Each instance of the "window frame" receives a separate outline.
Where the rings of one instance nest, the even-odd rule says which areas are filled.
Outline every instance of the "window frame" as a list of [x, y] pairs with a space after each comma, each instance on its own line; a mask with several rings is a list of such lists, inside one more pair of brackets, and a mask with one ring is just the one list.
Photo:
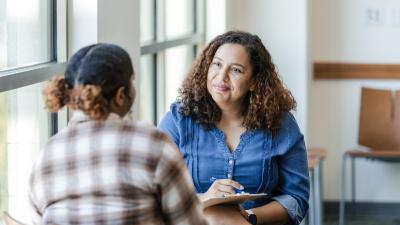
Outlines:
[[[50, 0], [50, 32], [51, 38], [50, 49], [51, 53], [49, 62], [37, 64], [29, 66], [15, 68], [3, 70], [0, 71], [0, 92], [4, 92], [39, 83], [49, 79], [56, 74], [63, 74], [66, 66], [67, 52], [67, 0]], [[50, 126], [49, 135], [50, 137], [58, 132], [58, 113], [49, 113]]]
[[165, 0], [153, 0], [153, 13], [154, 19], [152, 24], [154, 37], [153, 41], [149, 41], [141, 43], [141, 51], [140, 56], [151, 55], [153, 58], [153, 84], [151, 84], [153, 88], [153, 98], [152, 105], [154, 117], [153, 120], [155, 126], [164, 113], [165, 103], [163, 99], [166, 88], [165, 75], [165, 51], [172, 48], [187, 45], [193, 47], [193, 60], [194, 60], [198, 52], [200, 46], [204, 44], [205, 40], [205, 14], [206, 6], [205, 8], [206, 0], [193, 0], [193, 29], [192, 33], [172, 38], [165, 39]]

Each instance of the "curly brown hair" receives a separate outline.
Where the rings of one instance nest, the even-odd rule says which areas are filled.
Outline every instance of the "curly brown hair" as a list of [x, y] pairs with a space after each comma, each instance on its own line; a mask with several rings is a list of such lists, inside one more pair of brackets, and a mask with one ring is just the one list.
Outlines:
[[43, 90], [43, 95], [45, 98], [45, 106], [49, 112], [56, 112], [67, 104], [71, 109], [80, 110], [87, 114], [90, 118], [98, 120], [103, 119], [107, 117], [109, 113], [108, 106], [108, 102], [102, 95], [101, 91], [101, 87], [93, 85], [83, 85], [76, 87], [70, 90], [63, 76], [55, 76], [48, 82]]
[[179, 91], [178, 101], [181, 103], [180, 113], [191, 118], [202, 125], [207, 128], [214, 126], [221, 118], [221, 111], [210, 95], [207, 89], [207, 73], [214, 56], [219, 47], [225, 44], [238, 44], [242, 46], [246, 49], [252, 69], [252, 75], [255, 84], [254, 89], [247, 94], [243, 103], [243, 110], [242, 114], [244, 118], [242, 125], [248, 130], [261, 129], [274, 132], [281, 127], [284, 114], [296, 108], [296, 102], [290, 91], [284, 85], [273, 64], [271, 56], [258, 36], [242, 31], [229, 31], [213, 39], [205, 48], [193, 64]]
[[53, 77], [43, 89], [43, 94], [47, 110], [51, 112], [56, 112], [64, 106], [68, 106], [75, 110], [81, 110], [92, 119], [99, 120], [107, 118], [110, 112], [109, 103], [120, 87], [124, 87], [125, 94], [128, 98], [131, 87], [131, 80], [134, 73], [129, 55], [125, 50], [118, 46], [111, 44], [100, 43], [82, 48], [72, 56], [68, 63], [64, 77], [60, 76]]

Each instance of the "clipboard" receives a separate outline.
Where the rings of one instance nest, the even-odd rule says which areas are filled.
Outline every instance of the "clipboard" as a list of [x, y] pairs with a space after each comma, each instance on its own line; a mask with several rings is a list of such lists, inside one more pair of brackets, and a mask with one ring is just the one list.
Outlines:
[[228, 195], [223, 197], [219, 197], [209, 198], [202, 201], [203, 208], [206, 208], [214, 205], [225, 204], [238, 204], [242, 203], [246, 201], [254, 200], [260, 198], [268, 196], [269, 195], [265, 193], [251, 194], [245, 193], [247, 194], [238, 194]]

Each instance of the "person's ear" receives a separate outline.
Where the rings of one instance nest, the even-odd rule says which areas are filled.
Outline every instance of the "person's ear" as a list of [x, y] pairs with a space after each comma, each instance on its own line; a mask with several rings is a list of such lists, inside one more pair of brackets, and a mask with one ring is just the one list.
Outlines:
[[126, 96], [125, 95], [125, 89], [124, 87], [120, 87], [117, 91], [116, 95], [115, 96], [115, 102], [117, 106], [122, 107], [124, 104]]

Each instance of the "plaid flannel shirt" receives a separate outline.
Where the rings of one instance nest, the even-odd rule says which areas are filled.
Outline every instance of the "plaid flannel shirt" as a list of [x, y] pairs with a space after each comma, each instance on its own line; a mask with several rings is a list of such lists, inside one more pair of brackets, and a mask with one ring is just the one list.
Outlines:
[[193, 224], [200, 225], [206, 223], [203, 218], [202, 211], [191, 180], [179, 152], [164, 134], [154, 128], [146, 127], [137, 123], [123, 120], [115, 114], [111, 114], [105, 121], [99, 121], [89, 120], [82, 112], [76, 112], [68, 126], [53, 137], [49, 141], [42, 151], [32, 171], [30, 199], [34, 210], [37, 224], [155, 224]]

